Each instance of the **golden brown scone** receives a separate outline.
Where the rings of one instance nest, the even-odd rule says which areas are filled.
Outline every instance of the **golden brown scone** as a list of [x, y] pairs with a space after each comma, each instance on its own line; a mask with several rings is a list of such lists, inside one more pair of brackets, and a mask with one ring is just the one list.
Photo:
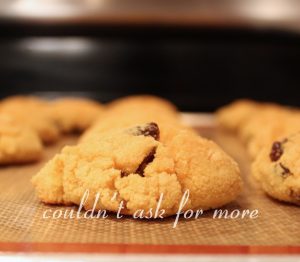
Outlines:
[[[165, 209], [165, 217], [176, 213], [183, 194], [186, 190], [190, 190], [190, 198], [184, 209], [207, 209], [219, 207], [233, 201], [241, 191], [242, 183], [237, 164], [214, 143], [199, 136], [193, 132], [166, 125], [158, 126], [154, 123], [150, 123], [126, 129], [117, 129], [102, 133], [92, 141], [69, 147], [65, 147], [60, 154], [56, 155], [32, 180], [39, 198], [45, 203], [66, 204], [79, 204], [84, 192], [88, 189], [90, 194], [85, 206], [86, 210], [92, 207], [95, 194], [101, 191], [101, 200], [97, 204], [96, 209], [104, 209], [116, 212], [122, 200], [126, 206], [121, 213], [126, 214], [132, 214], [140, 208], [147, 213], [150, 208], [155, 208], [161, 193], [164, 194], [161, 209]], [[116, 200], [111, 200], [116, 192], [117, 194]]]
[[299, 130], [300, 130], [300, 115], [297, 111], [287, 108], [279, 106], [269, 106], [271, 107], [266, 107], [260, 111], [260, 113], [250, 118], [239, 131], [239, 136], [244, 143], [246, 144], [248, 152], [252, 158], [255, 158], [259, 152], [264, 146], [281, 137], [286, 136]]
[[107, 131], [111, 129], [118, 128], [124, 128], [132, 126], [141, 123], [151, 122], [155, 122], [160, 125], [163, 124], [171, 124], [179, 126], [185, 128], [181, 122], [180, 116], [175, 107], [169, 102], [160, 98], [152, 96], [132, 96], [130, 97], [126, 97], [115, 101], [108, 105], [106, 111], [91, 128], [86, 131], [81, 138], [80, 141], [87, 141], [91, 139], [95, 136], [97, 137], [99, 133]]
[[98, 137], [100, 133], [106, 132], [112, 129], [119, 128], [124, 128], [132, 126], [140, 123], [151, 122], [155, 122], [159, 124], [164, 124], [177, 125], [183, 128], [187, 128], [180, 123], [179, 118], [170, 118], [165, 115], [154, 115], [146, 113], [142, 111], [134, 113], [126, 114], [127, 113], [119, 114], [115, 114], [114, 112], [108, 111], [89, 129], [85, 132], [83, 134], [80, 138], [80, 142], [86, 142], [93, 139]]
[[252, 173], [259, 183], [264, 191], [271, 196], [279, 200], [300, 205], [300, 137], [300, 133], [297, 133], [286, 138], [281, 139], [270, 144], [262, 149], [252, 166]]
[[15, 96], [4, 99], [0, 104], [0, 113], [5, 113], [13, 116], [19, 123], [25, 127], [28, 127], [36, 131], [36, 132], [44, 143], [51, 143], [55, 142], [59, 139], [60, 133], [57, 127], [54, 122], [48, 114], [48, 103], [45, 101], [36, 97], [28, 96]]
[[38, 160], [41, 158], [43, 149], [41, 141], [35, 131], [29, 128], [22, 125], [11, 116], [10, 115], [1, 113], [0, 116], [0, 165], [15, 164], [19, 164], [33, 162]]
[[147, 95], [139, 95], [135, 96], [131, 96], [118, 99], [108, 105], [107, 107], [110, 113], [110, 116], [120, 117], [122, 121], [126, 121], [126, 117], [128, 120], [128, 124], [132, 125], [143, 122], [148, 122], [155, 121], [161, 124], [167, 123], [170, 124], [180, 124], [180, 117], [178, 112], [175, 106], [170, 102], [164, 99], [158, 97]]
[[134, 96], [129, 96], [117, 99], [107, 105], [108, 109], [113, 110], [122, 111], [122, 109], [128, 110], [130, 107], [132, 111], [139, 110], [150, 110], [154, 110], [158, 111], [167, 112], [166, 111], [174, 113], [172, 114], [177, 114], [177, 108], [172, 103], [167, 100], [163, 99], [163, 98], [151, 95], [132, 95]]
[[238, 130], [237, 134], [241, 139], [246, 144], [254, 137], [259, 133], [267, 126], [273, 126], [277, 121], [277, 119], [283, 119], [287, 117], [290, 113], [290, 111], [285, 109], [285, 108], [278, 106], [268, 106], [270, 107], [264, 106], [266, 107], [261, 107], [260, 112], [251, 116], [250, 116]]
[[250, 156], [254, 159], [263, 147], [280, 137], [288, 135], [299, 130], [300, 130], [299, 112], [293, 109], [275, 104], [269, 103], [260, 103], [247, 100], [237, 100], [237, 101], [221, 109], [217, 113], [217, 118], [221, 126], [231, 130], [235, 131], [238, 136], [244, 143]]
[[85, 98], [66, 97], [66, 98], [59, 99], [50, 103], [50, 113], [55, 122], [63, 133], [81, 132], [85, 130], [91, 126], [104, 111], [104, 107], [95, 101]]
[[216, 112], [216, 115], [217, 121], [220, 126], [224, 128], [232, 131], [236, 131], [240, 129], [248, 120], [248, 119], [254, 115], [256, 115], [261, 105], [261, 104], [258, 103], [254, 101], [246, 99], [240, 99], [233, 102], [232, 103], [221, 108]]

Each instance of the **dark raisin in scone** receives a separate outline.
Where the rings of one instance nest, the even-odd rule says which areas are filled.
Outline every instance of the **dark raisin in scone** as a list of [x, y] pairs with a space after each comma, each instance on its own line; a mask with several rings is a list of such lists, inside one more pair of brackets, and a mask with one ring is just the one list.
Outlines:
[[252, 165], [252, 173], [253, 175], [261, 185], [262, 189], [269, 195], [279, 200], [300, 205], [300, 133], [291, 135], [287, 138], [273, 142], [272, 144], [265, 147], [260, 153]]

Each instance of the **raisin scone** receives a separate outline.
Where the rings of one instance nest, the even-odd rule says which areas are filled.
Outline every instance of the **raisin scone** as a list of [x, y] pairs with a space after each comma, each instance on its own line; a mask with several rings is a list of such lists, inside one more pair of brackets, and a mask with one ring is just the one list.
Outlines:
[[222, 127], [229, 130], [233, 131], [237, 131], [244, 125], [251, 116], [256, 115], [261, 105], [258, 103], [254, 101], [246, 99], [240, 99], [233, 102], [232, 103], [221, 108], [216, 112], [216, 116], [218, 124]]
[[177, 114], [177, 107], [167, 100], [163, 99], [163, 98], [151, 95], [132, 95], [134, 96], [129, 96], [117, 99], [107, 105], [110, 110], [114, 110], [121, 111], [124, 109], [128, 110], [128, 108], [132, 108], [134, 110], [132, 111], [144, 109], [142, 110], [152, 109], [161, 110], [164, 112], [168, 111], [169, 112], [173, 112], [171, 113]]
[[170, 126], [159, 126], [155, 122], [124, 129], [117, 129], [104, 132], [92, 141], [73, 146], [67, 146], [46, 165], [32, 180], [37, 192], [38, 197], [45, 203], [60, 204], [79, 204], [84, 193], [89, 189], [89, 196], [84, 205], [87, 210], [93, 206], [96, 193], [102, 194], [95, 208], [116, 212], [122, 201], [125, 207], [121, 213], [131, 215], [138, 210], [142, 210], [146, 213], [152, 208], [156, 208], [161, 193], [164, 199], [160, 208], [165, 210], [164, 216], [169, 216], [176, 213], [183, 194], [186, 190], [190, 190], [190, 197], [184, 209], [196, 209], [201, 208], [205, 210], [222, 206], [234, 200], [241, 191], [242, 185], [238, 165], [213, 142], [205, 139], [188, 130], [183, 130]]
[[269, 111], [276, 119], [276, 114], [281, 111], [290, 110], [286, 107], [282, 106], [272, 103], [268, 102], [259, 102], [251, 100], [245, 99], [240, 99], [235, 101], [230, 104], [223, 107], [216, 111], [216, 115], [217, 121], [220, 126], [224, 128], [235, 132], [239, 134], [243, 132], [244, 126], [248, 124], [252, 119], [260, 118], [261, 114], [267, 112], [268, 115]]
[[285, 136], [300, 130], [299, 111], [290, 108], [271, 103], [260, 103], [249, 100], [237, 100], [231, 104], [217, 111], [217, 120], [221, 127], [234, 131], [245, 145], [250, 156], [254, 159], [263, 147], [280, 137]]
[[16, 120], [11, 116], [7, 114], [2, 113], [0, 116], [0, 164], [2, 165], [27, 163], [36, 161], [40, 159], [42, 155], [43, 149], [42, 143], [39, 137], [34, 130], [23, 126]]
[[95, 124], [82, 135], [80, 141], [85, 141], [92, 140], [94, 136], [98, 136], [102, 132], [107, 131], [111, 129], [118, 128], [124, 128], [135, 125], [140, 123], [155, 122], [159, 125], [167, 123], [167, 124], [180, 126], [184, 127], [181, 123], [180, 115], [174, 106], [169, 102], [163, 99], [157, 97], [146, 95], [142, 95], [138, 96], [132, 96], [119, 99], [107, 105], [107, 109], [105, 113], [101, 115]]
[[50, 114], [53, 119], [63, 133], [81, 132], [89, 128], [100, 116], [104, 112], [104, 107], [95, 101], [85, 98], [66, 97], [54, 101], [50, 103], [49, 108]]
[[47, 144], [55, 142], [59, 139], [60, 135], [59, 130], [54, 122], [48, 114], [48, 102], [43, 100], [36, 97], [28, 96], [14, 96], [5, 99], [1, 101], [0, 106], [0, 112], [12, 115], [16, 119], [19, 121], [20, 125], [33, 129], [39, 136], [44, 143]]
[[300, 136], [299, 132], [288, 137], [274, 142], [268, 146], [264, 147], [252, 165], [252, 174], [260, 184], [263, 190], [270, 196], [279, 200], [300, 205]]
[[252, 136], [249, 140], [247, 144], [247, 150], [252, 158], [255, 159], [255, 158], [263, 147], [270, 144], [274, 141], [281, 137], [285, 137], [296, 132], [300, 131], [300, 117], [299, 113], [297, 113], [290, 111], [283, 112], [275, 114], [275, 115], [268, 119], [264, 118], [257, 119], [256, 124], [256, 128], [255, 126], [251, 127], [253, 128]]
[[281, 107], [275, 108], [269, 107], [261, 110], [259, 114], [251, 116], [239, 129], [237, 134], [241, 140], [246, 146], [248, 153], [254, 158], [263, 146], [273, 141], [282, 135], [284, 135], [284, 130], [287, 125], [286, 124], [289, 118], [290, 118], [291, 112]]

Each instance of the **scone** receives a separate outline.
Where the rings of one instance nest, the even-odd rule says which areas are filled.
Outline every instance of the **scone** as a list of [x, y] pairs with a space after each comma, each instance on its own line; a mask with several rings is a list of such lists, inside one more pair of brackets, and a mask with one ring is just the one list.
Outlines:
[[278, 138], [285, 136], [300, 130], [299, 111], [286, 107], [271, 103], [260, 103], [248, 100], [237, 100], [237, 101], [217, 111], [217, 119], [221, 127], [234, 131], [245, 145], [250, 156], [254, 159], [262, 148]]
[[[300, 117], [299, 113], [296, 113], [291, 111], [283, 110], [283, 112], [274, 114], [273, 116], [270, 116], [269, 120], [260, 116], [255, 121], [257, 126], [256, 129], [253, 125], [253, 131], [252, 136], [249, 140], [247, 144], [247, 150], [251, 157], [254, 159], [265, 145], [268, 145], [279, 138], [287, 136], [300, 130]], [[248, 124], [251, 125], [251, 123]], [[244, 127], [247, 128], [247, 126]]]
[[13, 117], [7, 114], [2, 113], [0, 116], [0, 164], [2, 165], [27, 163], [36, 161], [41, 158], [43, 149], [41, 141], [35, 131], [27, 127], [20, 125], [18, 121], [13, 119]]
[[139, 110], [143, 109], [143, 110], [152, 109], [160, 110], [163, 112], [172, 112], [175, 114], [177, 113], [177, 109], [172, 103], [167, 100], [163, 99], [163, 98], [151, 95], [132, 95], [134, 96], [129, 96], [117, 99], [107, 105], [110, 110], [115, 110], [120, 111], [124, 108], [126, 109], [131, 108], [134, 110]]
[[239, 130], [238, 135], [245, 144], [248, 152], [253, 159], [256, 157], [259, 152], [264, 146], [269, 144], [273, 141], [281, 137], [297, 132], [300, 128], [300, 115], [298, 111], [288, 108], [281, 106], [270, 105], [262, 108], [258, 114], [251, 117], [248, 120]]
[[184, 209], [208, 209], [222, 206], [234, 200], [241, 190], [242, 184], [239, 169], [236, 163], [213, 142], [205, 139], [188, 130], [179, 129], [172, 126], [150, 123], [125, 129], [117, 129], [102, 133], [92, 141], [73, 146], [65, 147], [60, 154], [56, 155], [32, 180], [39, 198], [45, 203], [60, 204], [79, 204], [85, 191], [89, 189], [89, 196], [84, 205], [87, 210], [93, 206], [96, 193], [100, 193], [101, 197], [96, 206], [96, 210], [103, 209], [116, 212], [122, 201], [125, 207], [121, 213], [131, 215], [141, 208], [146, 213], [152, 208], [156, 208], [160, 195], [163, 194], [163, 201], [160, 208], [165, 210], [164, 216], [169, 216], [176, 213], [181, 199], [186, 190], [190, 190], [190, 197]]
[[261, 185], [262, 189], [269, 195], [279, 200], [300, 205], [300, 136], [300, 132], [295, 134], [274, 142], [268, 146], [264, 147], [252, 165], [252, 173], [253, 175]]
[[180, 126], [184, 128], [183, 124], [181, 122], [180, 116], [174, 105], [167, 101], [163, 99], [157, 97], [146, 95], [142, 95], [140, 96], [132, 96], [119, 99], [107, 105], [107, 109], [105, 113], [101, 115], [95, 124], [89, 129], [84, 133], [80, 139], [81, 143], [83, 141], [93, 140], [94, 136], [99, 136], [99, 133], [107, 131], [111, 129], [118, 128], [124, 128], [132, 126], [140, 123], [155, 122], [159, 125], [163, 124], [167, 124]]
[[5, 113], [11, 115], [22, 125], [30, 128], [36, 131], [39, 136], [43, 142], [47, 144], [55, 142], [59, 139], [60, 133], [57, 127], [54, 122], [48, 114], [48, 103], [45, 101], [36, 97], [28, 96], [13, 96], [5, 99], [1, 101], [0, 106], [0, 113]]
[[70, 98], [64, 98], [56, 100], [50, 103], [49, 108], [50, 113], [53, 119], [63, 133], [81, 132], [85, 130], [91, 126], [99, 117], [104, 110], [103, 106], [96, 102], [88, 99], [82, 98], [74, 98], [68, 97]]
[[254, 115], [256, 115], [261, 105], [258, 103], [254, 101], [246, 99], [240, 99], [233, 102], [232, 103], [221, 108], [216, 112], [216, 116], [218, 124], [222, 127], [229, 130], [234, 131], [235, 131], [239, 130], [248, 119]]

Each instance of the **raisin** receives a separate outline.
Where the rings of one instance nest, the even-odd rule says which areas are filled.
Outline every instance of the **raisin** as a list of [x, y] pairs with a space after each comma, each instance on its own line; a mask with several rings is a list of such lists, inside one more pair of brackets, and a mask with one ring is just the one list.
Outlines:
[[146, 136], [150, 136], [154, 138], [155, 140], [159, 140], [160, 132], [159, 128], [157, 124], [153, 122], [149, 123], [148, 123], [142, 126], [139, 126], [132, 128], [129, 130], [131, 134], [138, 136], [141, 135]]
[[129, 175], [127, 172], [123, 171], [121, 171], [121, 178], [125, 177]]
[[275, 141], [272, 146], [272, 148], [269, 156], [270, 156], [271, 161], [274, 162], [280, 159], [280, 158], [283, 153], [282, 143], [277, 141]]
[[155, 156], [156, 150], [156, 148], [154, 148], [144, 159], [137, 169], [135, 173], [136, 173], [143, 177], [144, 175], [144, 171], [148, 164], [152, 162], [153, 162]]
[[[133, 135], [136, 136], [140, 136], [140, 135], [153, 137], [155, 140], [159, 140], [160, 132], [159, 128], [157, 124], [153, 122], [151, 122], [141, 126], [137, 126], [129, 129], [128, 132]], [[156, 148], [154, 148], [143, 160], [135, 172], [136, 173], [143, 177], [144, 175], [144, 171], [148, 164], [152, 162], [154, 158], [156, 152]], [[124, 171], [121, 171], [121, 178], [130, 175]]]
[[[143, 160], [137, 169], [134, 173], [138, 174], [143, 177], [144, 177], [144, 171], [148, 164], [152, 162], [153, 162], [155, 156], [156, 150], [156, 148], [154, 148]], [[129, 175], [130, 174], [122, 170], [121, 173], [121, 178], [125, 177]]]
[[291, 173], [290, 170], [281, 163], [279, 163], [279, 164], [283, 171], [282, 170], [281, 176], [284, 178], [288, 177]]

